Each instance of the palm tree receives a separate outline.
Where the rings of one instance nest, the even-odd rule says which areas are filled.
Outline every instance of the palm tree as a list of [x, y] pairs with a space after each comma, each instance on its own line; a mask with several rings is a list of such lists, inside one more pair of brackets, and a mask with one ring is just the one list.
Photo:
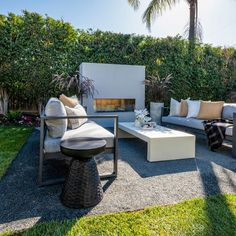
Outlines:
[[[143, 15], [143, 22], [146, 23], [147, 28], [150, 30], [152, 21], [159, 15], [161, 15], [164, 10], [166, 10], [167, 7], [171, 8], [180, 0], [151, 0], [148, 6]], [[198, 21], [198, 0], [185, 0], [189, 5], [190, 18], [189, 25], [187, 28], [186, 32], [188, 32], [188, 40], [193, 41], [197, 38], [201, 39], [201, 26]], [[128, 0], [129, 4], [136, 10], [139, 6], [140, 4], [140, 0]]]

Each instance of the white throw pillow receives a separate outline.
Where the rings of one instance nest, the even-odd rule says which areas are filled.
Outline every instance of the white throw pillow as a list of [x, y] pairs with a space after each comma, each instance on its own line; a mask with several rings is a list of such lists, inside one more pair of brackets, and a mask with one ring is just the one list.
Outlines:
[[[71, 108], [67, 106], [65, 106], [66, 110], [68, 116], [87, 116], [87, 114], [84, 108], [79, 104], [77, 105], [73, 108]], [[86, 118], [77, 118], [73, 119], [68, 119], [68, 127], [72, 129], [76, 129], [77, 128], [86, 122], [87, 122], [88, 119]]]
[[200, 109], [201, 102], [199, 101], [197, 101], [187, 100], [188, 106], [188, 111], [187, 118], [194, 118], [198, 116]]
[[170, 107], [170, 111], [169, 116], [180, 116], [181, 106], [181, 102], [179, 102], [176, 100], [172, 98], [171, 97]]
[[[59, 119], [55, 120], [46, 120], [46, 122], [49, 134], [51, 137], [56, 138], [62, 137], [65, 132], [67, 129], [67, 119]], [[48, 116], [66, 116], [66, 112], [65, 108], [63, 104], [59, 99], [55, 98], [50, 98], [45, 108], [45, 115]]]

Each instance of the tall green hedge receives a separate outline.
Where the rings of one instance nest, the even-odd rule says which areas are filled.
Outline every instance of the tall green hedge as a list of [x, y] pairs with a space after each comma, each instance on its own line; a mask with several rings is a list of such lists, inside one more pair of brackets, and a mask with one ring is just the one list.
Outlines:
[[58, 73], [67, 72], [69, 69], [69, 62], [74, 59], [71, 56], [75, 50], [78, 38], [78, 33], [71, 25], [62, 21], [55, 20], [49, 17], [45, 18], [36, 13], [31, 13], [24, 11], [22, 16], [18, 16], [12, 13], [7, 16], [0, 16], [0, 84], [8, 93], [10, 97], [11, 103], [15, 102], [19, 105], [42, 102], [55, 93], [55, 89], [50, 83], [53, 74]]
[[236, 52], [233, 48], [223, 49], [201, 44], [196, 45], [194, 52], [189, 53], [189, 42], [178, 37], [161, 39], [150, 37], [118, 34], [107, 32], [79, 32], [79, 43], [77, 46], [78, 64], [82, 61], [105, 63], [114, 63], [129, 64], [146, 65], [146, 75], [154, 74], [158, 70], [161, 76], [165, 76], [169, 74], [173, 74], [172, 88], [175, 92], [175, 96], [177, 99], [190, 97], [194, 99], [200, 99], [211, 100], [224, 99], [228, 97], [229, 93], [235, 89], [236, 81]]
[[[194, 99], [215, 100], [221, 99], [226, 100], [229, 96], [230, 92], [235, 90], [236, 86], [236, 50], [232, 48], [227, 48], [213, 47], [209, 45], [197, 44], [194, 51], [190, 53], [188, 41], [184, 40], [177, 36], [173, 38], [170, 37], [161, 39], [147, 36], [127, 35], [108, 32], [75, 30], [71, 25], [60, 20], [55, 20], [49, 17], [43, 17], [36, 13], [31, 13], [24, 11], [22, 15], [18, 16], [12, 13], [6, 16], [0, 16], [0, 86], [4, 87], [8, 92], [11, 98], [19, 103], [35, 101], [45, 101], [48, 97], [57, 95], [58, 92], [50, 82], [54, 73], [73, 73], [79, 66], [83, 62], [108, 63], [129, 64], [146, 65], [146, 75], [150, 75], [158, 71], [161, 76], [165, 76], [171, 73], [173, 77], [172, 84], [172, 88], [175, 92], [174, 96], [178, 99], [190, 97]], [[147, 90], [147, 101], [151, 99]]]

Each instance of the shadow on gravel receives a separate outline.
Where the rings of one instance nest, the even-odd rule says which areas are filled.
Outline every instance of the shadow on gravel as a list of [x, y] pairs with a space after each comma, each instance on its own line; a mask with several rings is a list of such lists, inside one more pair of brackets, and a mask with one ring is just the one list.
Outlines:
[[231, 147], [222, 147], [219, 151], [215, 152], [207, 151], [207, 147], [205, 141], [202, 139], [197, 139], [196, 158], [194, 159], [173, 160], [169, 161], [153, 162], [148, 162], [146, 158], [147, 149], [147, 145], [143, 140], [132, 138], [134, 139], [120, 139], [119, 142], [120, 146], [119, 150], [121, 159], [126, 162], [143, 178], [156, 176], [160, 175], [180, 173], [193, 171], [210, 172], [209, 163], [214, 163], [227, 169], [236, 172], [236, 159], [232, 158], [231, 151]]
[[161, 175], [179, 173], [193, 171], [197, 171], [197, 167], [194, 159], [174, 160], [169, 161], [153, 162], [148, 162], [146, 158], [147, 152], [147, 144], [143, 141], [139, 139], [135, 139], [119, 139], [120, 149], [120, 156], [122, 160], [126, 162], [143, 178], [156, 176]]
[[[201, 164], [199, 169], [204, 191], [206, 196], [217, 195], [219, 196], [216, 198], [205, 198], [205, 212], [208, 218], [208, 224], [202, 233], [206, 232], [207, 235], [234, 235], [236, 231], [236, 218], [229, 206], [226, 199], [222, 194], [223, 194], [220, 188], [218, 179], [213, 168], [212, 163], [208, 162], [203, 163], [208, 167], [208, 173], [205, 173], [205, 170], [201, 172]], [[230, 177], [224, 169], [223, 172], [227, 177], [229, 183], [235, 190], [235, 185]]]

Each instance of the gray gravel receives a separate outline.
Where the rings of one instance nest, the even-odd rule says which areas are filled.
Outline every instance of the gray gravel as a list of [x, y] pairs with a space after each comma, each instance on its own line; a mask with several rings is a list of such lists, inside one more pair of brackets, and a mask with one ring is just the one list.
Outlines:
[[[159, 162], [160, 163], [150, 163], [146, 161], [146, 144], [138, 139], [123, 139], [119, 140], [119, 150], [120, 154], [119, 167], [119, 175], [117, 179], [108, 181], [102, 181], [104, 189], [104, 198], [96, 207], [87, 209], [79, 209], [75, 210], [64, 207], [60, 202], [59, 197], [61, 191], [62, 185], [53, 186], [38, 188], [36, 183], [39, 145], [39, 131], [34, 131], [32, 135], [15, 160], [5, 176], [0, 182], [0, 231], [8, 229], [18, 230], [31, 227], [35, 224], [43, 221], [68, 219], [88, 215], [133, 210], [141, 209], [148, 206], [163, 204], [171, 204], [191, 198], [222, 193], [230, 193], [236, 191], [236, 160], [231, 157], [231, 148], [225, 147], [214, 153], [209, 151], [204, 141], [198, 139], [196, 154], [196, 159]], [[101, 173], [111, 168], [110, 155], [107, 154], [102, 156], [98, 157], [99, 169]]]

